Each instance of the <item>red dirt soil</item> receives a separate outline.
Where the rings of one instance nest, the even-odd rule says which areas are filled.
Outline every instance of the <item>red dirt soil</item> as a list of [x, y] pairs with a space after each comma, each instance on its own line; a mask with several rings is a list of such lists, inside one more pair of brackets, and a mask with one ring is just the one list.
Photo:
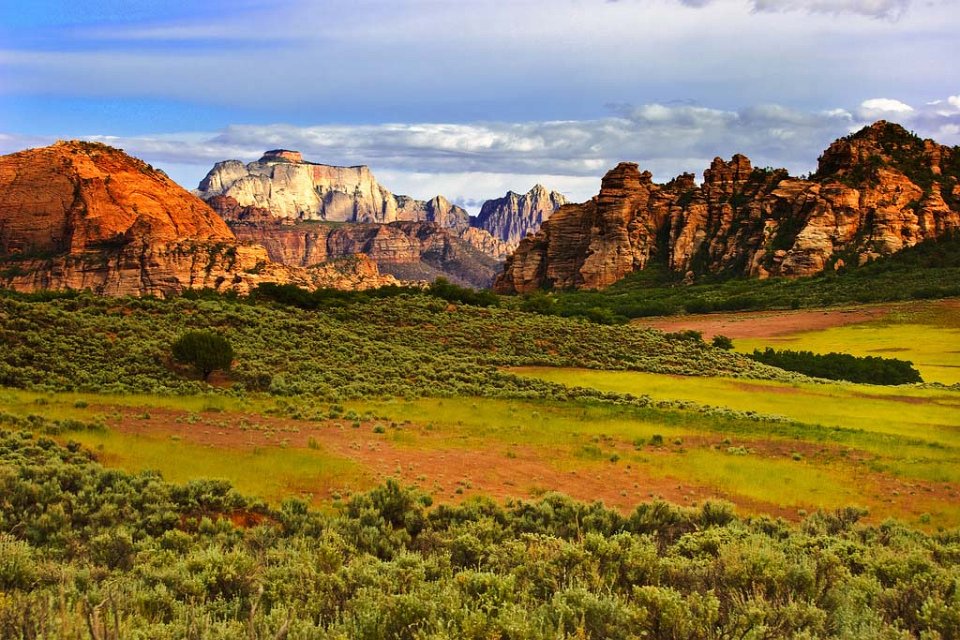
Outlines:
[[[410, 424], [385, 427], [386, 433], [373, 433], [374, 426], [385, 421], [365, 421], [356, 429], [347, 421], [298, 421], [255, 414], [220, 413], [203, 416], [194, 425], [187, 422], [188, 412], [150, 408], [150, 420], [139, 420], [142, 410], [131, 408], [109, 424], [111, 429], [149, 437], [176, 437], [196, 445], [237, 450], [273, 447], [304, 448], [313, 447], [356, 462], [366, 471], [359, 487], [345, 483], [341, 490], [361, 490], [392, 477], [420, 487], [438, 502], [455, 503], [477, 494], [503, 501], [512, 498], [528, 499], [553, 490], [583, 501], [598, 501], [625, 512], [657, 497], [681, 505], [695, 505], [712, 498], [732, 501], [741, 513], [765, 514], [796, 521], [813, 508], [808, 505], [778, 505], [669, 477], [652, 476], [627, 459], [634, 450], [630, 443], [607, 440], [602, 443], [606, 455], [619, 454], [621, 461], [578, 459], [568, 447], [544, 448], [513, 446], [493, 440], [480, 447], [451, 446], [451, 435]], [[933, 502], [957, 500], [960, 487], [939, 483], [910, 482], [867, 470], [867, 455], [835, 445], [773, 440], [744, 441], [752, 455], [783, 458], [798, 453], [806, 460], [827, 463], [841, 456], [848, 462], [856, 465], [873, 502], [888, 505], [891, 512], [918, 515]], [[680, 456], [683, 449], [729, 446], [717, 436], [687, 436], [682, 446], [643, 447], [644, 456]], [[335, 487], [314, 485], [290, 486], [291, 494], [311, 494], [318, 505], [331, 499]], [[393, 435], [402, 435], [414, 445], [393, 441]], [[928, 499], [914, 505], [917, 493]], [[240, 431], [241, 424], [258, 426]]]
[[857, 324], [881, 319], [895, 309], [892, 305], [878, 306], [822, 310], [773, 311], [702, 314], [638, 319], [633, 322], [638, 325], [666, 331], [691, 330], [701, 331], [707, 340], [718, 334], [734, 339], [775, 337], [805, 331], [814, 331], [852, 324]]

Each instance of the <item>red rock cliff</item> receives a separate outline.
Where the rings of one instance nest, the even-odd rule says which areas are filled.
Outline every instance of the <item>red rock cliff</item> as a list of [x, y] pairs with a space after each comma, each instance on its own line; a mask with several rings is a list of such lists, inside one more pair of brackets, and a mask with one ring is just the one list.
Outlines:
[[[320, 281], [335, 287], [332, 273], [308, 272], [272, 264], [263, 246], [239, 243], [224, 221], [206, 204], [145, 163], [105, 145], [81, 142], [62, 142], [46, 148], [34, 149], [0, 157], [0, 285], [26, 291], [41, 289], [89, 289], [108, 295], [167, 295], [186, 288], [209, 287], [245, 291], [260, 281], [290, 282], [315, 287]], [[359, 270], [368, 273], [369, 264]]]
[[588, 203], [564, 206], [544, 223], [537, 235], [523, 239], [495, 283], [497, 292], [522, 293], [549, 287], [602, 289], [656, 259], [675, 272], [690, 277], [716, 273], [762, 277], [811, 275], [843, 263], [863, 263], [960, 228], [960, 150], [917, 138], [898, 125], [881, 121], [834, 143], [823, 153], [817, 173], [808, 180], [790, 178], [785, 170], [755, 169], [744, 155], [736, 155], [728, 162], [717, 157], [704, 173], [703, 184], [697, 185], [690, 173], [659, 186], [633, 164], [621, 163], [604, 177], [599, 195]]

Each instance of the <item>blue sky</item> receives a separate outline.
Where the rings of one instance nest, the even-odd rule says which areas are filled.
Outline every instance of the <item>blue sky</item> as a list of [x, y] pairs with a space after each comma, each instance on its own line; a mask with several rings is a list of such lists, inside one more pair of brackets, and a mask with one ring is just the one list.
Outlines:
[[759, 165], [785, 166], [798, 174], [813, 169], [818, 153], [834, 138], [882, 116], [945, 143], [960, 144], [960, 7], [956, 0], [285, 0], [210, 0], [200, 3], [165, 0], [36, 1], [29, 3], [0, 0], [0, 153], [74, 137], [108, 141], [162, 168], [192, 189], [215, 161], [231, 158], [254, 160], [263, 149], [281, 146], [303, 150], [307, 159], [334, 164], [368, 164], [387, 188], [424, 198], [440, 193], [476, 208], [477, 201], [542, 182], [579, 201], [595, 193], [602, 173], [620, 160], [635, 160], [663, 181], [682, 171], [701, 172], [713, 157], [745, 152]]

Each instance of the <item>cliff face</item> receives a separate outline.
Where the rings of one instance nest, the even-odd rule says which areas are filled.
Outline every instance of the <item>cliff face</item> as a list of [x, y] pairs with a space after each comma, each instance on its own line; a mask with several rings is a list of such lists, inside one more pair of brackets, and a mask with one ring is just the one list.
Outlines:
[[[24, 291], [43, 289], [88, 289], [107, 295], [167, 295], [186, 288], [207, 287], [245, 292], [262, 281], [289, 282], [306, 286], [335, 285], [336, 277], [329, 269], [305, 270], [272, 264], [264, 247], [240, 244], [226, 224], [210, 207], [143, 162], [105, 145], [79, 142], [66, 142], [0, 157], [0, 285]], [[354, 273], [347, 267], [342, 286], [351, 286], [360, 280], [376, 283], [369, 263]]]
[[366, 166], [342, 167], [305, 162], [299, 152], [283, 150], [267, 151], [258, 161], [247, 164], [234, 160], [217, 163], [200, 183], [197, 194], [206, 201], [218, 196], [226, 196], [234, 199], [240, 207], [256, 207], [267, 211], [276, 218], [289, 220], [386, 223], [397, 221], [419, 221], [434, 222], [442, 227], [458, 229], [469, 227], [469, 213], [440, 196], [423, 202], [406, 196], [396, 196], [380, 185]]
[[476, 227], [485, 230], [508, 245], [512, 251], [528, 233], [535, 233], [545, 221], [558, 209], [567, 202], [563, 195], [554, 191], [549, 191], [539, 183], [527, 193], [522, 195], [511, 191], [501, 198], [488, 200], [483, 204], [478, 217], [473, 223]]
[[[408, 281], [431, 281], [439, 276], [474, 287], [490, 287], [501, 264], [462, 238], [456, 230], [442, 228], [430, 222], [397, 222], [386, 224], [364, 224], [335, 225], [324, 223], [308, 223], [286, 224], [271, 222], [230, 223], [239, 239], [258, 243], [264, 246], [273, 262], [300, 267], [311, 267], [324, 262], [341, 260], [360, 255], [366, 256], [383, 272]], [[475, 230], [467, 229], [462, 233], [469, 234]]]
[[650, 174], [627, 162], [619, 165], [604, 177], [599, 195], [585, 204], [562, 206], [533, 237], [523, 239], [494, 286], [501, 293], [527, 292], [548, 287], [601, 289], [656, 260], [689, 279], [706, 273], [763, 277], [812, 275], [828, 268], [871, 260], [960, 228], [960, 150], [917, 138], [897, 125], [881, 121], [831, 145], [820, 159], [818, 171], [808, 181], [789, 177], [785, 170], [755, 169], [747, 158], [737, 154], [729, 162], [716, 158], [698, 186], [690, 173], [662, 185], [652, 183]]

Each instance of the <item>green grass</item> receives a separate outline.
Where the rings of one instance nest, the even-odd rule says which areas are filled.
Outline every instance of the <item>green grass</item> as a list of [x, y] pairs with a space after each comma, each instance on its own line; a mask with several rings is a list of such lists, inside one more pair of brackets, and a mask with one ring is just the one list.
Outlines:
[[344, 487], [365, 488], [369, 484], [363, 480], [361, 467], [357, 463], [322, 450], [299, 448], [256, 448], [252, 450], [237, 448], [203, 446], [172, 439], [166, 435], [140, 436], [111, 430], [104, 432], [73, 432], [65, 435], [65, 439], [77, 441], [96, 453], [103, 465], [133, 472], [148, 470], [158, 471], [166, 480], [181, 483], [202, 478], [227, 480], [243, 493], [276, 504], [289, 497], [296, 497], [318, 503], [328, 500], [330, 491]]
[[[751, 441], [775, 438], [803, 443], [832, 445], [847, 451], [846, 455], [865, 455], [869, 457], [868, 470], [907, 479], [960, 484], [960, 392], [921, 388], [893, 388], [848, 384], [789, 384], [716, 378], [701, 378], [647, 374], [636, 372], [612, 372], [542, 367], [513, 369], [513, 373], [567, 385], [575, 385], [621, 393], [644, 394], [659, 400], [686, 400], [695, 403], [784, 416], [796, 422], [780, 424], [728, 421], [720, 423], [694, 419], [679, 431], [728, 434]], [[720, 486], [740, 486], [745, 491], [763, 490], [764, 495], [781, 495], [781, 488], [755, 488], [749, 474], [743, 475], [737, 470], [745, 461], [739, 458], [728, 465], [729, 484], [717, 482], [715, 466], [697, 464], [686, 469], [686, 478], [709, 478]], [[846, 474], [856, 463], [834, 458], [829, 460], [827, 473], [840, 479], [842, 487], [852, 482]], [[818, 493], [821, 505], [828, 493]], [[664, 435], [673, 435], [672, 430], [664, 429]]]
[[511, 368], [512, 373], [571, 386], [582, 386], [605, 391], [646, 395], [658, 400], [686, 400], [702, 404], [788, 417], [799, 422], [908, 437], [960, 446], [960, 391], [907, 387], [884, 387], [843, 383], [780, 383], [768, 381], [748, 381], [726, 378], [707, 378], [653, 374], [544, 367]]
[[782, 349], [806, 350], [818, 353], [840, 352], [860, 356], [878, 356], [896, 358], [912, 362], [925, 382], [938, 382], [949, 385], [960, 383], [960, 328], [947, 328], [933, 324], [920, 324], [909, 322], [878, 321], [766, 338], [735, 340], [735, 350], [748, 353], [769, 346]]
[[[357, 441], [357, 449], [333, 451], [322, 443], [323, 423], [284, 420], [289, 428], [317, 429], [318, 445], [277, 446], [288, 435], [278, 431], [267, 446], [248, 446], [243, 419], [259, 420], [251, 408], [274, 409], [272, 398], [230, 399], [225, 410], [200, 413], [209, 398], [140, 396], [100, 397], [83, 394], [43, 394], [11, 390], [0, 391], [0, 411], [21, 416], [40, 412], [51, 418], [102, 419], [114, 426], [122, 409], [124, 425], [135, 419], [136, 428], [67, 432], [57, 437], [60, 441], [75, 440], [94, 451], [104, 464], [130, 471], [153, 469], [175, 483], [200, 478], [225, 478], [246, 493], [276, 503], [288, 496], [303, 497], [322, 505], [336, 491], [344, 493], [370, 487], [385, 470], [361, 455], [374, 424], [388, 425], [384, 433], [373, 436], [388, 447], [380, 453], [389, 475], [397, 466], [390, 451], [406, 451], [409, 460], [431, 457], [455, 474], [461, 462], [490, 451], [504, 452], [497, 466], [514, 468], [514, 477], [525, 478], [524, 465], [531, 456], [560, 475], [603, 478], [614, 494], [649, 500], [647, 486], [680, 487], [733, 500], [749, 511], [791, 513], [853, 505], [868, 506], [878, 518], [894, 516], [915, 522], [921, 513], [931, 513], [930, 527], [960, 524], [960, 501], [937, 494], [889, 504], [882, 497], [888, 479], [960, 484], [959, 393], [926, 389], [908, 389], [909, 397], [925, 401], [908, 426], [875, 420], [903, 402], [891, 395], [904, 390], [845, 385], [787, 385], [768, 382], [662, 376], [629, 372], [528, 368], [515, 373], [614, 391], [648, 394], [655, 398], [678, 398], [803, 418], [815, 410], [822, 424], [760, 421], [746, 417], [584, 400], [564, 401], [470, 397], [348, 401], [344, 410], [375, 416], [355, 432], [347, 426], [345, 439]], [[200, 415], [197, 430], [221, 430], [228, 436], [209, 446], [170, 434], [186, 426], [176, 418]], [[522, 497], [535, 484], [545, 491], [574, 487], [569, 479], [559, 486], [529, 478], [506, 492]], [[804, 451], [799, 461], [790, 457], [795, 448]], [[450, 491], [438, 491], [438, 499], [451, 499]], [[427, 475], [421, 485], [430, 490], [432, 478]], [[651, 444], [657, 434], [664, 440], [661, 446]], [[734, 455], [728, 449], [742, 449], [747, 455]], [[136, 420], [142, 409], [151, 419]]]
[[[704, 378], [687, 378], [634, 373], [542, 368], [513, 369], [514, 373], [566, 384], [578, 384], [610, 391], [644, 393], [663, 399], [682, 398], [700, 403], [725, 404], [752, 411], [763, 405], [799, 420], [809, 416], [812, 407], [825, 424], [775, 423], [685, 412], [586, 403], [526, 402], [475, 398], [458, 400], [424, 399], [352, 404], [352, 409], [431, 426], [434, 439], [404, 439], [403, 447], [471, 450], [504, 446], [533, 446], [563, 471], [590, 472], [616, 452], [642, 476], [674, 479], [681, 484], [712, 487], [730, 498], [764, 503], [769, 508], [829, 509], [852, 505], [868, 506], [878, 517], [913, 517], [885, 501], [882, 478], [960, 484], [960, 393], [913, 389], [908, 397], [932, 401], [932, 405], [910, 425], [897, 423], [890, 407], [900, 408], [891, 390], [855, 385], [807, 385], [796, 387], [763, 382], [747, 388], [742, 381]], [[913, 499], [941, 525], [960, 522], [960, 500], [920, 496]], [[783, 449], [783, 455], [759, 452], [737, 457], [726, 452], [728, 440], [736, 446]], [[814, 459], [793, 460], [788, 452], [802, 446], [816, 446]], [[654, 449], [647, 444], [655, 433], [663, 436], [666, 445]], [[674, 439], [700, 438], [697, 445], [672, 445]], [[639, 439], [646, 444], [635, 452], [630, 444]], [[866, 391], [877, 391], [867, 397], [860, 397]]]
[[680, 479], [693, 477], [730, 495], [736, 495], [782, 507], [795, 506], [832, 509], [855, 505], [864, 506], [866, 501], [854, 480], [850, 469], [833, 469], [789, 459], [773, 459], [750, 455], [734, 455], [709, 449], [687, 451], [679, 456], [662, 457], [653, 463], [660, 473]]

